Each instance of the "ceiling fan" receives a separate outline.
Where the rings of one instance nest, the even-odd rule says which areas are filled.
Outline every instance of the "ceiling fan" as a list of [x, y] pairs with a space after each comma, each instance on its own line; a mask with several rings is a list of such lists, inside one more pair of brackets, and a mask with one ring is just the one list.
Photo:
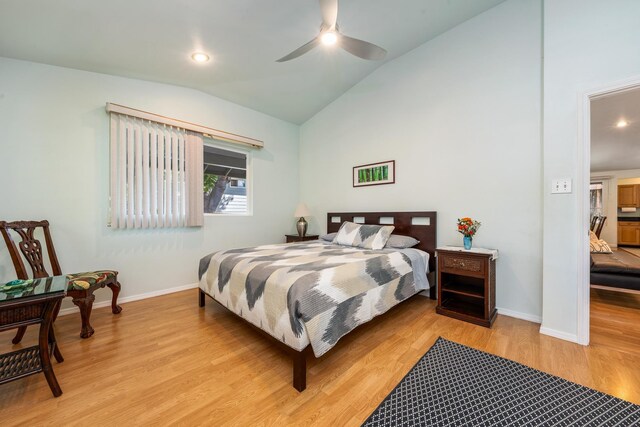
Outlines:
[[338, 0], [319, 0], [323, 21], [318, 36], [309, 42], [283, 57], [275, 62], [283, 62], [291, 60], [300, 56], [311, 50], [320, 44], [331, 45], [337, 44], [340, 47], [355, 56], [368, 60], [383, 60], [387, 53], [385, 49], [371, 43], [365, 41], [352, 38], [340, 33], [337, 23]]

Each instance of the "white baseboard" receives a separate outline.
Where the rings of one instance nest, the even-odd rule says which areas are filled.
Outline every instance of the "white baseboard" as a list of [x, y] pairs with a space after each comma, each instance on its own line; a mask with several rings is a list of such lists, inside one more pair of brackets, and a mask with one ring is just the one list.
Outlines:
[[508, 309], [497, 307], [498, 313], [499, 314], [528, 321], [540, 324], [542, 321], [542, 317], [538, 316], [520, 312]]
[[556, 330], [541, 326], [540, 329], [540, 333], [546, 335], [572, 342], [579, 343], [578, 339], [577, 334], [573, 334], [561, 331]]
[[[185, 285], [145, 293], [123, 297], [118, 299], [118, 303], [124, 303], [151, 298], [195, 288], [197, 288], [199, 283], [193, 283]], [[62, 316], [78, 312], [79, 310], [76, 306], [60, 310], [59, 316]], [[111, 305], [111, 301], [110, 299], [106, 301], [101, 301], [93, 305], [93, 308], [107, 307]]]

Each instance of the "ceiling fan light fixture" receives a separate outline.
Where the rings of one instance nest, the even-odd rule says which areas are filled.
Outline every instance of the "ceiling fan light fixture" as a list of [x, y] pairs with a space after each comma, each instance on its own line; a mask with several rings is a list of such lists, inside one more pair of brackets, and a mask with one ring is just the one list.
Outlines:
[[194, 62], [199, 63], [204, 63], [209, 61], [210, 59], [209, 55], [206, 54], [201, 52], [196, 52], [191, 55], [191, 58]]
[[310, 41], [286, 55], [275, 62], [285, 62], [297, 58], [322, 44], [328, 46], [336, 45], [340, 48], [357, 57], [367, 60], [381, 60], [385, 58], [387, 51], [377, 45], [361, 40], [353, 38], [341, 33], [337, 25], [338, 5], [338, 0], [319, 0], [322, 17], [322, 23], [320, 27], [320, 32]]
[[334, 31], [325, 31], [320, 37], [320, 39], [323, 44], [328, 46], [335, 45], [338, 39], [338, 34]]

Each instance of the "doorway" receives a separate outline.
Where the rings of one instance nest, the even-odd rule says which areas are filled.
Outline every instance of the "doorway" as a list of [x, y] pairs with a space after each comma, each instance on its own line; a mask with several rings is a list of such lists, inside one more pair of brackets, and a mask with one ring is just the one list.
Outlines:
[[582, 261], [583, 285], [579, 292], [578, 338], [581, 343], [608, 347], [640, 355], [640, 256], [640, 79], [635, 79], [585, 94], [583, 113], [583, 167], [582, 182], [583, 210], [579, 223], [581, 230], [590, 230], [588, 240], [578, 242]]

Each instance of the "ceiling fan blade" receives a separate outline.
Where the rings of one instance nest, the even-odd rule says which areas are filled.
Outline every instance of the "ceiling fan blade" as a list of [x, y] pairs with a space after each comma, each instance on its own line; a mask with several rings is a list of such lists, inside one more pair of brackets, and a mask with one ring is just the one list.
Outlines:
[[338, 0], [319, 0], [322, 15], [323, 19], [323, 27], [326, 29], [335, 29], [336, 24], [337, 20], [338, 6]]
[[302, 46], [285, 56], [277, 60], [276, 62], [283, 62], [291, 60], [300, 56], [306, 53], [318, 45], [319, 40], [316, 36], [314, 39]]
[[385, 58], [387, 51], [380, 47], [371, 43], [361, 40], [349, 37], [341, 34], [340, 37], [339, 44], [343, 49], [352, 54], [363, 59], [370, 60], [381, 60]]

